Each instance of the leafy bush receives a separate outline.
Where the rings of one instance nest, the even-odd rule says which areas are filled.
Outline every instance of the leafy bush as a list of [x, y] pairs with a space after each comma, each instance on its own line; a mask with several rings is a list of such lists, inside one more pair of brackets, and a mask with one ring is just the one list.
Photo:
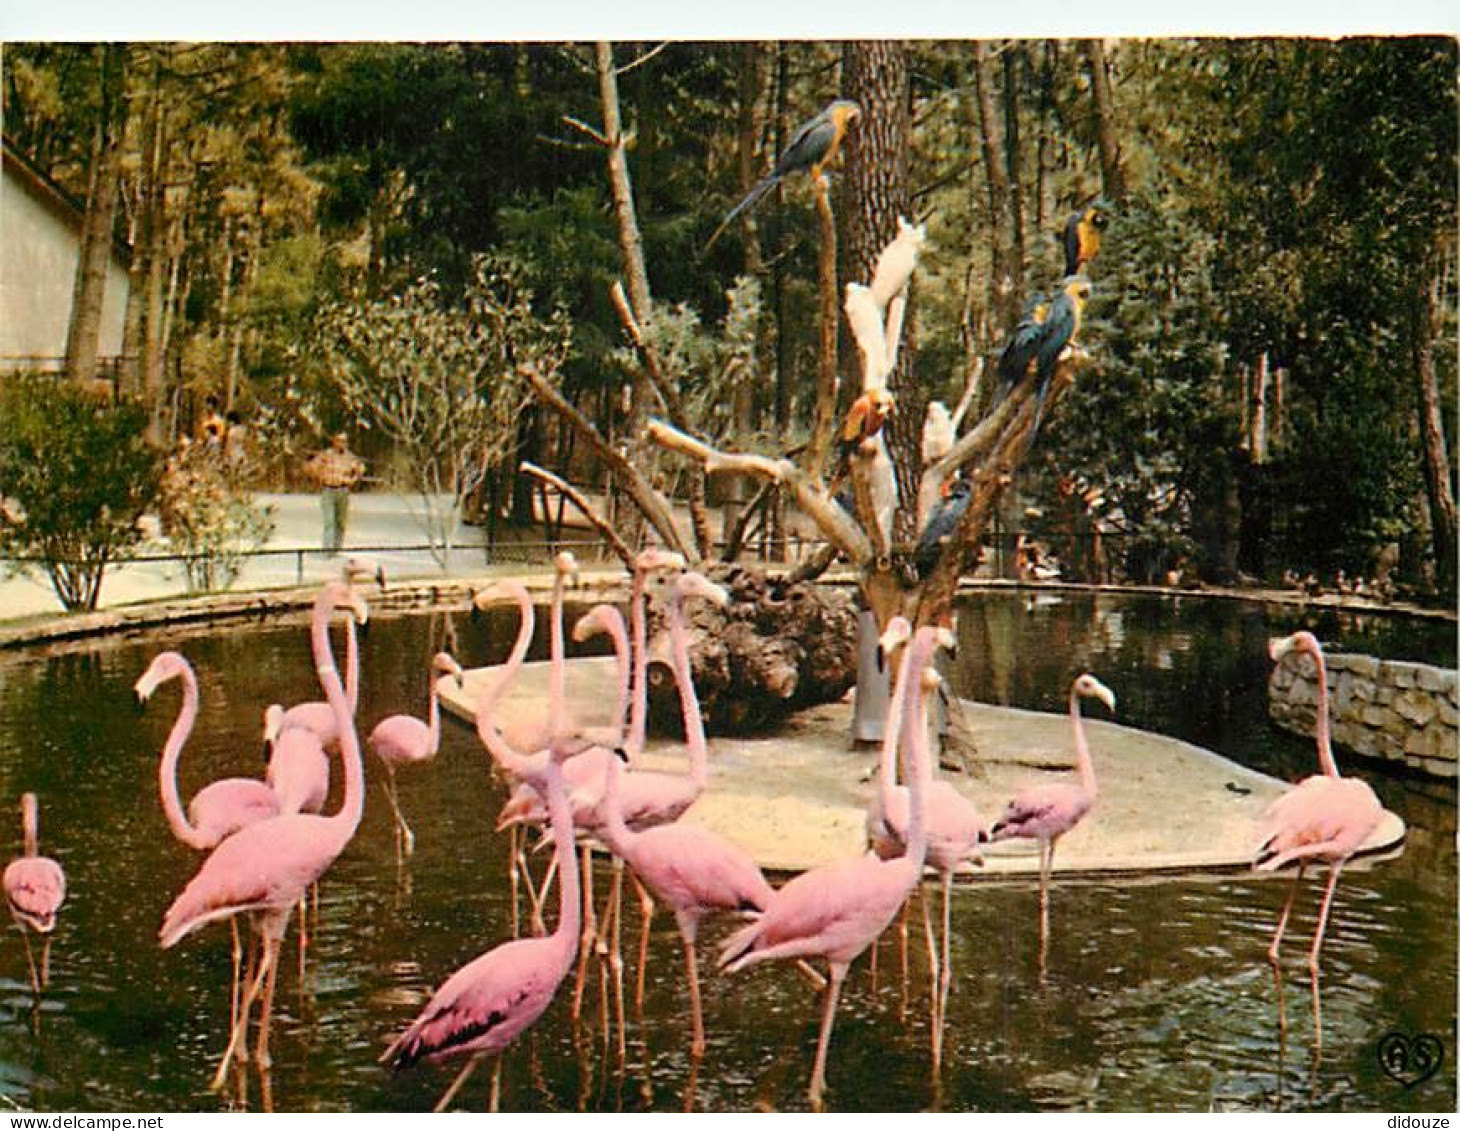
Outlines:
[[240, 453], [225, 452], [221, 442], [211, 440], [197, 443], [185, 443], [168, 461], [162, 484], [161, 516], [166, 537], [186, 563], [189, 592], [209, 592], [228, 588], [236, 578], [247, 553], [263, 545], [274, 531], [273, 508], [255, 506], [246, 484], [250, 476]]
[[68, 381], [26, 376], [0, 382], [0, 551], [19, 559], [10, 568], [18, 573], [42, 562], [57, 595], [68, 611], [94, 611], [106, 566], [141, 539], [136, 521], [156, 500], [160, 473], [160, 458], [143, 436], [147, 418], [144, 407], [130, 399], [113, 404]]

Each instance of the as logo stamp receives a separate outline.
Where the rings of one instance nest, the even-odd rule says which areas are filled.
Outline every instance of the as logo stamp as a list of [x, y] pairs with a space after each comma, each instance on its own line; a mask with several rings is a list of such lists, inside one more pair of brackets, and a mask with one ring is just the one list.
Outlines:
[[1398, 1032], [1390, 1032], [1379, 1041], [1377, 1054], [1380, 1066], [1387, 1075], [1407, 1089], [1415, 1086], [1432, 1076], [1440, 1069], [1444, 1056], [1444, 1049], [1440, 1040], [1432, 1034], [1420, 1034], [1412, 1038]]

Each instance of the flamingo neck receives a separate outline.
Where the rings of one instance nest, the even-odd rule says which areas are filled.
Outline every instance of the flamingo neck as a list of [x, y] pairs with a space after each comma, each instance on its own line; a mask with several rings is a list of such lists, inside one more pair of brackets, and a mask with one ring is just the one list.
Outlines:
[[168, 736], [158, 768], [159, 790], [164, 811], [168, 824], [176, 838], [197, 851], [211, 847], [188, 819], [180, 798], [177, 782], [177, 767], [182, 749], [191, 733], [199, 707], [199, 691], [195, 674], [189, 665], [183, 664], [178, 672], [184, 687], [181, 707]]
[[497, 763], [508, 773], [520, 778], [536, 764], [509, 745], [492, 721], [496, 706], [520, 668], [529, 649], [535, 629], [535, 612], [530, 595], [523, 586], [514, 584], [511, 590], [518, 606], [520, 617], [517, 637], [495, 680], [487, 680], [478, 702], [476, 713], [476, 722], [479, 738]]
[[1093, 801], [1098, 795], [1096, 776], [1084, 729], [1082, 716], [1080, 711], [1078, 695], [1073, 689], [1070, 694], [1069, 707], [1078, 774], [1082, 788]]
[[342, 583], [332, 583], [323, 589], [315, 602], [311, 626], [311, 642], [318, 676], [328, 702], [334, 714], [339, 734], [339, 746], [344, 768], [344, 794], [339, 812], [326, 820], [338, 824], [341, 830], [341, 843], [347, 842], [353, 835], [363, 813], [365, 792], [363, 762], [352, 713], [331, 649], [328, 630], [329, 615], [347, 591]]
[[360, 664], [357, 633], [353, 614], [346, 617], [346, 657], [345, 692], [352, 717], [358, 708]]
[[563, 573], [558, 573], [555, 577], [551, 609], [548, 707], [551, 727], [550, 738], [558, 738], [565, 724], [566, 696], [566, 663], [563, 619], [564, 597], [566, 582]]
[[631, 758], [636, 756], [643, 750], [646, 738], [647, 702], [647, 641], [645, 596], [646, 574], [641, 570], [635, 570], [632, 586], [630, 606], [633, 640], [633, 653], [632, 680], [633, 696], [630, 707], [629, 731], [625, 745]]
[[35, 857], [38, 853], [38, 804], [34, 794], [27, 793], [22, 797], [23, 854], [27, 857]]
[[433, 666], [431, 670], [431, 683], [429, 696], [428, 717], [428, 731], [429, 735], [428, 746], [429, 753], [434, 755], [439, 749], [441, 728], [440, 719], [440, 702], [439, 683], [440, 675]]
[[1341, 777], [1333, 753], [1331, 743], [1329, 711], [1329, 691], [1325, 660], [1320, 648], [1307, 648], [1308, 653], [1314, 658], [1317, 674], [1317, 684], [1315, 734], [1319, 764], [1323, 774], [1335, 778]]
[[614, 720], [619, 730], [620, 744], [626, 747], [630, 740], [631, 722], [625, 718], [629, 703], [631, 654], [629, 642], [620, 616], [609, 616], [607, 620], [606, 629], [612, 641], [615, 655], [615, 665], [619, 683]]
[[549, 757], [541, 779], [545, 789], [557, 863], [561, 878], [559, 893], [559, 919], [552, 936], [563, 952], [565, 964], [571, 963], [576, 952], [580, 923], [580, 884], [572, 815], [560, 766], [555, 760]]
[[682, 616], [681, 599], [677, 596], [669, 603], [669, 623], [676, 682], [681, 704], [691, 779], [698, 788], [704, 789], [708, 778], [707, 743], [697, 694], [694, 687], [689, 656], [688, 638]]
[[604, 822], [597, 831], [611, 851], [622, 858], [626, 857], [626, 850], [630, 851], [637, 835], [626, 823], [622, 813], [620, 784], [621, 772], [617, 756], [610, 754], [605, 767], [605, 782], [600, 813]]
[[927, 744], [928, 722], [928, 703], [934, 691], [921, 687], [922, 674], [931, 660], [937, 639], [929, 632], [915, 638], [913, 647], [907, 650], [913, 653], [904, 691], [904, 702], [909, 800], [908, 828], [905, 855], [913, 867], [915, 879], [921, 876], [927, 849], [926, 799], [931, 782], [930, 758]]
[[890, 697], [888, 713], [884, 723], [884, 736], [879, 761], [879, 794], [884, 813], [891, 813], [893, 792], [896, 786], [898, 753], [903, 731], [904, 695], [912, 650], [910, 646], [903, 646], [894, 683], [894, 689]]

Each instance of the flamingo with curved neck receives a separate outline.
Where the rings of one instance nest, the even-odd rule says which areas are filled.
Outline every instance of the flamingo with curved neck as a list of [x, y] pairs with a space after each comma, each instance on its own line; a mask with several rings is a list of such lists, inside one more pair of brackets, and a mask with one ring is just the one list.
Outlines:
[[1076, 826], [1094, 806], [1098, 798], [1098, 785], [1079, 706], [1081, 698], [1098, 698], [1113, 714], [1116, 702], [1114, 693], [1091, 674], [1084, 672], [1073, 681], [1069, 694], [1069, 714], [1079, 782], [1043, 783], [1024, 789], [1011, 800], [989, 834], [994, 842], [1020, 837], [1039, 841], [1040, 861], [1040, 971], [1044, 971], [1048, 940], [1048, 887], [1054, 853], [1059, 838]]
[[1340, 777], [1331, 747], [1328, 716], [1328, 680], [1322, 647], [1311, 632], [1303, 631], [1269, 642], [1270, 659], [1278, 663], [1291, 652], [1308, 653], [1316, 664], [1317, 684], [1315, 739], [1320, 773], [1306, 778], [1275, 800], [1264, 813], [1255, 865], [1260, 871], [1274, 871], [1295, 861], [1298, 866], [1267, 954], [1277, 974], [1280, 946], [1299, 885], [1309, 861], [1327, 862], [1331, 868], [1308, 961], [1313, 987], [1316, 1044], [1321, 1048], [1321, 1009], [1318, 988], [1321, 950], [1340, 872], [1349, 859], [1360, 850], [1384, 818], [1384, 808], [1370, 786], [1360, 779]]
[[425, 763], [434, 758], [439, 750], [441, 734], [439, 676], [453, 675], [459, 688], [463, 685], [463, 671], [455, 659], [446, 652], [438, 652], [432, 658], [429, 671], [429, 695], [428, 718], [426, 722], [407, 714], [392, 715], [378, 723], [367, 740], [367, 745], [380, 761], [385, 772], [384, 789], [395, 819], [397, 857], [413, 854], [415, 837], [401, 810], [395, 782], [397, 768]]
[[349, 607], [363, 625], [369, 615], [363, 600], [343, 581], [325, 584], [314, 604], [310, 639], [320, 682], [337, 718], [344, 771], [344, 791], [340, 809], [330, 816], [299, 813], [282, 815], [250, 825], [220, 843], [168, 910], [159, 933], [161, 946], [167, 949], [211, 921], [249, 912], [265, 946], [258, 974], [248, 986], [213, 1085], [221, 1088], [246, 1029], [252, 1004], [263, 987], [257, 1062], [266, 1068], [271, 1062], [268, 1050], [269, 1025], [280, 947], [292, 909], [308, 888], [328, 870], [352, 838], [363, 814], [365, 791], [363, 760], [348, 701], [330, 650], [327, 621], [333, 608]]

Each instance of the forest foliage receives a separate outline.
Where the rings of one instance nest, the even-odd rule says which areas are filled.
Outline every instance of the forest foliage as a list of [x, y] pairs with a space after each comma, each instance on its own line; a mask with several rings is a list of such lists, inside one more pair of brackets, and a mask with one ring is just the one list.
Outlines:
[[[1107, 531], [1117, 573], [1141, 578], [1188, 566], [1206, 576], [1363, 573], [1380, 547], [1399, 541], [1410, 578], [1454, 585], [1456, 49], [1453, 39], [943, 42], [905, 43], [911, 205], [930, 236], [916, 285], [908, 353], [920, 394], [954, 404], [980, 361], [991, 362], [1027, 294], [1058, 282], [1060, 225], [1071, 208], [1103, 194], [1112, 209], [1083, 341], [1093, 356], [1021, 471], [1007, 523], [1053, 522], [1074, 489]], [[600, 121], [591, 45], [465, 44], [133, 44], [8, 45], [4, 88], [7, 138], [77, 199], [87, 199], [108, 136], [117, 142], [115, 232], [134, 247], [129, 382], [163, 437], [191, 431], [209, 394], [237, 412], [307, 431], [366, 416], [370, 398], [341, 380], [341, 328], [429, 287], [446, 325], [470, 314], [483, 253], [511, 261], [555, 352], [563, 393], [615, 440], [635, 366], [609, 292], [622, 270], [601, 147], [574, 124]], [[809, 432], [817, 364], [817, 217], [805, 184], [790, 183], [705, 254], [704, 240], [805, 119], [840, 93], [842, 55], [835, 44], [760, 43], [616, 45], [636, 208], [657, 312], [648, 331], [671, 358], [704, 434], [766, 452], [796, 446]], [[557, 419], [528, 406], [473, 466], [510, 469], [523, 457], [597, 484], [601, 471]], [[522, 403], [500, 364], [472, 374], [489, 400]], [[856, 350], [842, 342], [843, 408], [855, 394]], [[125, 98], [108, 106], [101, 78], [121, 72]]]

